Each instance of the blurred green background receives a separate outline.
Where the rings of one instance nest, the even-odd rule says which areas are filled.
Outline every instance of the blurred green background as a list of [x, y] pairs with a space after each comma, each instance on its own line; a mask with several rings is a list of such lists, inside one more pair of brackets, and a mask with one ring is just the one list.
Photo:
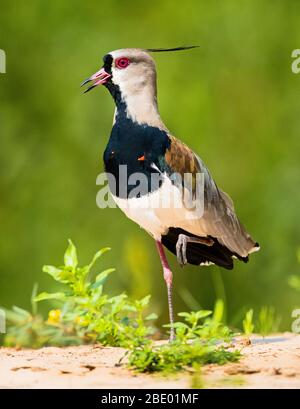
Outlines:
[[110, 246], [113, 250], [102, 259], [100, 268], [115, 266], [118, 270], [112, 277], [109, 290], [114, 293], [126, 290], [136, 298], [152, 293], [152, 309], [160, 314], [160, 323], [167, 321], [167, 298], [158, 256], [152, 239], [117, 209], [98, 209], [95, 202], [97, 193], [96, 176], [103, 170], [102, 157], [110, 132], [114, 108], [112, 99], [103, 87], [85, 96], [79, 86], [82, 80], [96, 71], [101, 65], [103, 55], [113, 49], [128, 47], [169, 47], [188, 44], [198, 44], [202, 47], [188, 52], [157, 54], [159, 104], [162, 117], [171, 131], [194, 148], [207, 164], [219, 186], [232, 196], [239, 216], [252, 235], [261, 244], [261, 251], [253, 256], [248, 264], [237, 263], [233, 272], [214, 268], [179, 267], [173, 255], [169, 256], [175, 272], [175, 305], [177, 311], [199, 307], [211, 308], [217, 296], [226, 299], [228, 322], [238, 326], [245, 310], [251, 307], [257, 310], [264, 305], [272, 305], [282, 318], [281, 329], [290, 329], [292, 310], [300, 301], [296, 292], [288, 286], [287, 277], [299, 271], [296, 254], [300, 241], [300, 173], [299, 169], [300, 139], [300, 76], [291, 72], [291, 50], [300, 47], [300, 2], [255, 0], [249, 1], [140, 1], [66, 1], [52, 0], [0, 1], [0, 47], [7, 53], [7, 72], [0, 77], [0, 304], [10, 308], [14, 303], [27, 309], [34, 281], [40, 283], [40, 289], [52, 290], [52, 280], [40, 271], [43, 264], [60, 264], [69, 236], [75, 242], [83, 265], [101, 247]]

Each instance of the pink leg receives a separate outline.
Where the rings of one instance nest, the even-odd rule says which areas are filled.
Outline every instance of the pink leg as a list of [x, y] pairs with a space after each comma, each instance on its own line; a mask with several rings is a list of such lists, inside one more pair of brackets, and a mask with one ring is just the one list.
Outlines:
[[[172, 299], [172, 285], [173, 275], [169, 265], [162, 245], [160, 241], [156, 241], [156, 243], [160, 258], [163, 269], [164, 279], [167, 285], [168, 301], [169, 312], [170, 324], [174, 324], [174, 313]], [[173, 341], [175, 338], [175, 333], [174, 328], [170, 328], [170, 341]]]

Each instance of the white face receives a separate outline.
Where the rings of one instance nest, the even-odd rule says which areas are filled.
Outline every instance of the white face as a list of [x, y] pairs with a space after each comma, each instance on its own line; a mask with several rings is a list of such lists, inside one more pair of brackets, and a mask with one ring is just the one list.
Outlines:
[[136, 95], [145, 91], [145, 87], [152, 87], [156, 94], [156, 72], [154, 60], [152, 58], [147, 52], [137, 49], [124, 49], [122, 50], [117, 50], [109, 53], [113, 58], [111, 69], [112, 75], [111, 81], [120, 88], [123, 97], [125, 98], [130, 95]]
[[165, 128], [158, 113], [156, 91], [156, 70], [154, 60], [146, 51], [139, 49], [123, 49], [109, 52], [104, 58], [104, 66], [100, 70], [84, 81], [82, 85], [90, 84], [85, 93], [101, 84], [106, 86], [114, 97], [116, 96], [114, 86], [118, 87], [117, 91], [120, 91], [121, 99], [125, 102], [127, 116], [138, 123], [144, 123], [162, 128]]

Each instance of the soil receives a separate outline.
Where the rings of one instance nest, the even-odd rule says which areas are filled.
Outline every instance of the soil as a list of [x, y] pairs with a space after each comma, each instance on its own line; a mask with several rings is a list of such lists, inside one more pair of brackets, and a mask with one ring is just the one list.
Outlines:
[[[118, 362], [124, 354], [124, 350], [120, 348], [103, 347], [98, 345], [61, 348], [48, 347], [37, 350], [20, 350], [9, 348], [0, 348], [0, 388], [123, 388], [190, 388], [195, 382], [195, 375], [183, 373], [170, 377], [165, 377], [142, 374], [137, 374], [127, 369], [124, 365], [119, 366]], [[236, 346], [242, 350], [243, 357], [239, 362], [222, 366], [210, 365], [203, 368], [201, 378], [201, 383], [206, 388], [300, 388], [300, 335], [285, 333], [265, 338], [256, 336], [251, 338], [251, 345], [244, 345], [242, 340], [236, 340]]]

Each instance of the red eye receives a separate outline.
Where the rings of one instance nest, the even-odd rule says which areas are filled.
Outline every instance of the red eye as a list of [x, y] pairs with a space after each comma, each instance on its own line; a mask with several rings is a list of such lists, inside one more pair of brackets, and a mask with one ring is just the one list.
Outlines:
[[121, 57], [121, 58], [116, 59], [115, 64], [117, 68], [122, 69], [126, 68], [130, 63], [130, 60], [129, 59], [125, 57]]

